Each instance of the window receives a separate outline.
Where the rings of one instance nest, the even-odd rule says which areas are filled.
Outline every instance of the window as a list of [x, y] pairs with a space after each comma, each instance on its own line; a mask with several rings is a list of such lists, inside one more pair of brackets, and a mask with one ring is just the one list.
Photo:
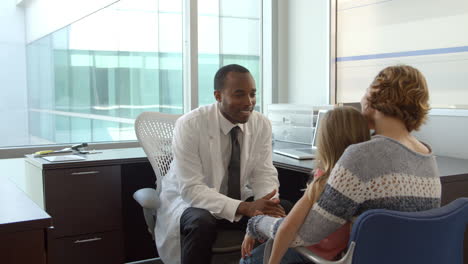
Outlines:
[[214, 101], [213, 90], [213, 79], [216, 72], [221, 66], [236, 63], [248, 68], [255, 80], [257, 88], [257, 100], [256, 109], [259, 110], [262, 103], [261, 54], [262, 36], [261, 23], [261, 18], [262, 2], [259, 0], [244, 0], [240, 1], [224, 0], [198, 0], [198, 40], [199, 55], [198, 59], [199, 63], [198, 67], [199, 71], [199, 105], [205, 105], [210, 104]]
[[[26, 145], [63, 144], [79, 142], [110, 142], [136, 140], [133, 124], [136, 117], [143, 111], [157, 111], [169, 113], [184, 113], [184, 44], [184, 3], [191, 0], [121, 0], [61, 29], [26, 45], [27, 110], [23, 118], [27, 126], [19, 128], [26, 131], [22, 140], [11, 145], [11, 141], [0, 139], [0, 147]], [[258, 94], [257, 105], [261, 106], [261, 41], [261, 0], [198, 0], [199, 19], [197, 31], [199, 42], [199, 83], [198, 106], [213, 103], [213, 77], [218, 67], [236, 62], [248, 68], [256, 80]]]

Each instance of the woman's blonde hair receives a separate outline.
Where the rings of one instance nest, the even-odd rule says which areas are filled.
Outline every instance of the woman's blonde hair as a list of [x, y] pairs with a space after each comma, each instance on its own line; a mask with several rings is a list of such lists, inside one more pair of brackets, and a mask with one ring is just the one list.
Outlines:
[[370, 94], [368, 98], [368, 102], [370, 107], [377, 110], [386, 115], [394, 117], [403, 121], [408, 131], [418, 130], [419, 128], [426, 120], [429, 109], [429, 93], [426, 81], [423, 75], [420, 71], [413, 67], [405, 65], [389, 66], [382, 70], [375, 78], [371, 86]]
[[370, 139], [370, 134], [366, 120], [362, 114], [357, 109], [347, 106], [335, 108], [327, 112], [321, 121], [317, 135], [317, 168], [323, 170], [323, 175], [314, 180], [308, 187], [306, 192], [308, 198], [312, 203], [316, 202], [322, 193], [329, 176], [333, 168], [345, 150], [349, 145], [359, 143]]

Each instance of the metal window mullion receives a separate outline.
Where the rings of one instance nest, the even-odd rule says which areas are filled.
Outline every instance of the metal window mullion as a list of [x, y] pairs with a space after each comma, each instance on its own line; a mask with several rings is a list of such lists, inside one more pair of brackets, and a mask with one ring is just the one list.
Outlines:
[[[90, 109], [89, 109], [91, 114], [94, 114], [92, 110], [93, 104], [94, 103], [99, 100], [99, 96], [97, 91], [96, 72], [96, 52], [92, 51], [90, 55], [91, 55], [92, 64], [90, 66], [90, 81], [89, 79], [90, 87]], [[94, 122], [91, 118], [90, 121], [90, 142], [94, 142]], [[94, 94], [94, 98], [93, 99], [93, 94]], [[95, 98], [94, 102], [93, 101]]]
[[265, 112], [264, 104], [265, 100], [264, 96], [264, 86], [265, 88], [264, 81], [263, 69], [264, 65], [263, 66], [264, 59], [263, 61], [264, 53], [263, 45], [264, 41], [263, 39], [264, 34], [263, 19], [264, 19], [263, 14], [263, 2], [264, 1], [260, 0], [260, 15], [259, 13], [260, 19], [259, 25], [260, 27], [260, 41], [259, 46], [260, 50], [259, 59], [259, 69], [260, 79], [259, 81], [261, 85], [260, 90], [261, 88], [262, 100], [262, 101], [260, 105], [260, 112]]
[[261, 52], [261, 64], [262, 96], [263, 99], [262, 104], [262, 111], [267, 112], [267, 106], [273, 103], [278, 103], [278, 40], [278, 13], [277, 8], [278, 4], [278, 0], [273, 0], [271, 1], [262, 1], [262, 12], [261, 23], [262, 27]]
[[[49, 35], [47, 38], [48, 42], [47, 51], [50, 52], [49, 61], [51, 67], [49, 76], [50, 78], [50, 87], [51, 89], [50, 94], [51, 99], [50, 110], [55, 110], [56, 108], [56, 96], [55, 75], [55, 57], [53, 45], [53, 41], [52, 36]], [[55, 122], [56, 124], [55, 116], [51, 116], [52, 124], [51, 123], [52, 131], [50, 140], [54, 141], [56, 144], [56, 131]], [[45, 102], [45, 107], [47, 110], [47, 102]], [[42, 99], [39, 95], [40, 100]], [[47, 138], [47, 135], [44, 137]]]
[[218, 54], [218, 64], [219, 62], [218, 68], [219, 68], [224, 65], [223, 53], [222, 38], [222, 11], [221, 7], [222, 3], [220, 2], [223, 0], [218, 0], [218, 49], [219, 53]]
[[[71, 105], [72, 101], [71, 99], [71, 95], [73, 91], [72, 86], [72, 72], [73, 74], [72, 67], [72, 53], [70, 50], [70, 27], [67, 27], [67, 82], [68, 80], [67, 87], [67, 92], [68, 98], [67, 111], [71, 111], [72, 107]], [[72, 122], [71, 118], [68, 118], [68, 138], [67, 142], [71, 142], [72, 137], [71, 133], [72, 129]]]
[[[164, 98], [163, 94], [163, 90], [161, 68], [161, 54], [162, 56], [160, 37], [161, 39], [160, 28], [161, 25], [160, 20], [160, 16], [159, 1], [156, 2], [157, 15], [157, 19], [156, 17], [157, 23], [158, 32], [157, 39], [158, 46], [157, 55], [157, 69], [158, 83], [157, 81], [158, 88], [157, 86], [158, 92], [158, 100], [157, 104], [160, 106], [164, 103], [162, 103], [162, 98]], [[159, 112], [162, 112], [161, 106], [158, 109]]]
[[330, 40], [329, 47], [330, 47], [329, 54], [329, 70], [330, 68], [329, 77], [329, 104], [337, 104], [337, 63], [336, 59], [337, 55], [337, 0], [331, 0], [329, 8], [330, 8], [329, 12], [330, 16], [329, 23], [329, 42]]
[[183, 58], [184, 94], [183, 92], [184, 102], [184, 112], [188, 112], [198, 107], [198, 0], [184, 0], [183, 25], [184, 53]]

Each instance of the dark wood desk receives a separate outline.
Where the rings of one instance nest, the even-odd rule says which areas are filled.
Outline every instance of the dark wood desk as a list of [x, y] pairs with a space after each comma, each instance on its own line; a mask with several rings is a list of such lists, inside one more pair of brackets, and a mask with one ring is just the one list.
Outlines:
[[5, 263], [27, 264], [31, 263], [46, 264], [45, 230], [51, 226], [51, 217], [39, 207], [11, 182], [4, 177], [0, 177], [0, 262]]
[[29, 155], [25, 159], [26, 173], [24, 181], [35, 183], [32, 188], [25, 190], [36, 203], [53, 217], [53, 227], [47, 231], [48, 264], [77, 263], [97, 264], [108, 263], [122, 263], [154, 257], [156, 250], [151, 238], [147, 232], [141, 208], [132, 198], [133, 191], [145, 187], [154, 187], [154, 173], [142, 149], [122, 149], [106, 150], [99, 154], [85, 155], [86, 161], [59, 162], [53, 163], [41, 158], [35, 158]]
[[[76, 254], [100, 256], [96, 259], [103, 258], [107, 253], [117, 258], [114, 263], [130, 262], [155, 257], [156, 253], [155, 247], [146, 228], [141, 208], [132, 198], [133, 193], [139, 189], [147, 187], [154, 187], [154, 173], [142, 149], [138, 148], [122, 149], [106, 150], [99, 154], [86, 155], [87, 161], [60, 163], [51, 163], [39, 158], [26, 157], [26, 181], [37, 182], [36, 190], [32, 190], [34, 200], [54, 218], [54, 226], [59, 230], [51, 231], [51, 237], [49, 251], [70, 252], [68, 256], [63, 254], [57, 258], [68, 260]], [[299, 189], [304, 188], [314, 164], [313, 160], [301, 161], [275, 154], [272, 161], [278, 170], [281, 185], [280, 190], [282, 197], [296, 202], [302, 195]], [[441, 174], [442, 188], [442, 202], [445, 204], [459, 197], [468, 196], [468, 161], [453, 158], [439, 157], [437, 159]], [[67, 244], [71, 240], [88, 240], [96, 237], [102, 238], [101, 250], [96, 250], [96, 241], [91, 242], [88, 248], [67, 251], [63, 248], [56, 247], [58, 242]], [[74, 201], [79, 214], [71, 212], [67, 213], [66, 208], [70, 208], [70, 200]], [[81, 227], [69, 227], [70, 223], [79, 223]], [[123, 248], [121, 257], [116, 254], [119, 248]], [[285, 147], [280, 143], [276, 143], [274, 147]], [[110, 235], [111, 240], [99, 235]], [[49, 252], [49, 256], [55, 256], [56, 252]], [[104, 241], [114, 241], [108, 245]], [[55, 190], [62, 190], [58, 194]], [[96, 212], [99, 207], [102, 211]], [[73, 173], [79, 173], [73, 177]]]

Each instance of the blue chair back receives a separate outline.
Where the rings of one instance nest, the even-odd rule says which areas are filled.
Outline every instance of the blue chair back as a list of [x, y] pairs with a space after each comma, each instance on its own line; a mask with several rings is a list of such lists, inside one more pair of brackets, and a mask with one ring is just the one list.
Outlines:
[[468, 198], [460, 198], [442, 207], [420, 212], [401, 212], [382, 209], [370, 210], [360, 215], [353, 226], [350, 241], [354, 241], [356, 244], [352, 260], [352, 264], [415, 264], [422, 263], [426, 264], [435, 263], [440, 264], [444, 263], [459, 264], [463, 263], [463, 242], [465, 230], [468, 223]]

